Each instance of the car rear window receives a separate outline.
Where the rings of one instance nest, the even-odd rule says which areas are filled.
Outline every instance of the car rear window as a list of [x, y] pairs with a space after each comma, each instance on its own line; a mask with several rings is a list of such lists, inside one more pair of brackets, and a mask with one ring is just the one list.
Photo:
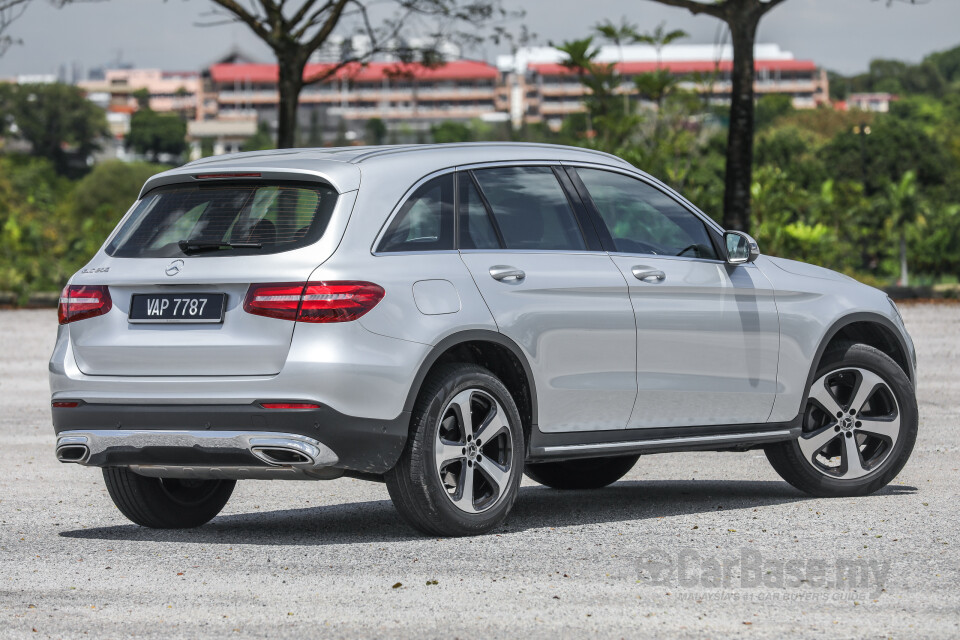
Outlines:
[[282, 252], [311, 244], [322, 238], [337, 200], [337, 192], [327, 185], [290, 183], [262, 183], [258, 182], [209, 185], [173, 185], [153, 190], [144, 197], [107, 247], [106, 253], [114, 257], [158, 257], [256, 255]]

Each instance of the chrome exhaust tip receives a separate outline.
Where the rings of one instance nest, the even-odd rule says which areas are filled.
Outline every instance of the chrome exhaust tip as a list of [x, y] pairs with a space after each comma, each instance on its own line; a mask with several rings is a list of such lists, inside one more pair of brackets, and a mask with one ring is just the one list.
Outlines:
[[64, 463], [75, 463], [82, 464], [86, 463], [89, 458], [90, 454], [87, 438], [83, 436], [59, 437], [55, 453], [58, 460]]
[[318, 448], [306, 442], [291, 439], [279, 438], [250, 438], [250, 452], [259, 459], [271, 466], [298, 467], [312, 467], [317, 465], [321, 452]]

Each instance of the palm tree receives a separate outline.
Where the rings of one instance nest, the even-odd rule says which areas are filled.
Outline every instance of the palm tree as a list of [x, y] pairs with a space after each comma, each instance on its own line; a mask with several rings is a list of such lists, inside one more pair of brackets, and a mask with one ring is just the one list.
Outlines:
[[919, 214], [919, 202], [916, 175], [915, 171], [907, 171], [898, 182], [892, 182], [887, 185], [886, 194], [892, 216], [892, 224], [899, 232], [900, 276], [898, 284], [905, 287], [909, 285], [906, 240], [906, 225], [916, 222]]
[[[561, 45], [553, 45], [566, 56], [559, 64], [576, 73], [581, 84], [583, 87], [586, 75], [593, 72], [595, 60], [600, 51], [593, 44], [593, 37], [568, 41], [564, 41]], [[589, 108], [586, 115], [588, 132], [593, 129]]]
[[666, 32], [665, 22], [660, 22], [653, 31], [637, 35], [636, 41], [650, 45], [655, 48], [657, 60], [655, 72], [641, 75], [634, 79], [640, 94], [651, 96], [657, 105], [657, 110], [655, 128], [655, 135], [659, 137], [661, 113], [664, 98], [672, 86], [677, 82], [676, 77], [667, 70], [662, 69], [662, 48], [679, 39], [689, 37], [688, 33], [679, 29]]
[[665, 22], [661, 22], [652, 32], [637, 35], [635, 41], [651, 45], [655, 48], [657, 59], [657, 69], [659, 72], [662, 62], [662, 48], [679, 39], [689, 37], [688, 33], [679, 29], [667, 32], [665, 29]]
[[[623, 46], [626, 43], [634, 43], [638, 42], [640, 36], [637, 30], [637, 25], [629, 23], [623, 16], [619, 25], [615, 25], [612, 21], [608, 20], [603, 23], [599, 23], [594, 27], [594, 31], [599, 35], [611, 42], [617, 47], [620, 66], [620, 74], [622, 77], [624, 61]], [[629, 91], [624, 88], [623, 92], [624, 112], [625, 114], [629, 112]]]

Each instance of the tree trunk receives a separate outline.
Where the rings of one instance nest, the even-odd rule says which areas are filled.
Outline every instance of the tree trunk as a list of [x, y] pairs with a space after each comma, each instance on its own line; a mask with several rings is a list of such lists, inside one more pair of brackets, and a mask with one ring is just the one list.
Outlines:
[[731, 101], [726, 164], [723, 223], [726, 228], [749, 232], [750, 218], [750, 194], [752, 179], [752, 166], [754, 135], [754, 47], [759, 15], [754, 15], [754, 11], [744, 10], [744, 15], [732, 17], [726, 21], [730, 27], [734, 54]]
[[278, 118], [277, 148], [291, 148], [295, 146], [298, 123], [298, 112], [299, 96], [303, 86], [303, 76], [305, 63], [296, 56], [288, 56], [277, 52], [279, 75], [278, 85], [279, 93]]
[[900, 238], [900, 286], [906, 287], [909, 286], [909, 281], [907, 259], [907, 247], [905, 235], [905, 230], [901, 229]]

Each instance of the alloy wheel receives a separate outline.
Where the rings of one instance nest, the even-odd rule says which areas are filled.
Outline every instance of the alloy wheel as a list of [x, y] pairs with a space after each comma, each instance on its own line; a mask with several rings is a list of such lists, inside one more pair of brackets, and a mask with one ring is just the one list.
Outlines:
[[811, 387], [803, 422], [803, 432], [798, 442], [805, 460], [821, 473], [835, 479], [850, 480], [862, 477], [878, 469], [889, 457], [899, 437], [901, 423], [899, 406], [890, 385], [879, 375], [866, 369], [857, 367], [843, 367], [831, 371], [814, 381]]
[[448, 498], [459, 509], [467, 513], [480, 513], [488, 510], [498, 503], [507, 491], [514, 464], [514, 450], [506, 413], [492, 395], [478, 388], [471, 388], [460, 392], [450, 400], [442, 412], [438, 422], [434, 442], [435, 465], [438, 476]]

